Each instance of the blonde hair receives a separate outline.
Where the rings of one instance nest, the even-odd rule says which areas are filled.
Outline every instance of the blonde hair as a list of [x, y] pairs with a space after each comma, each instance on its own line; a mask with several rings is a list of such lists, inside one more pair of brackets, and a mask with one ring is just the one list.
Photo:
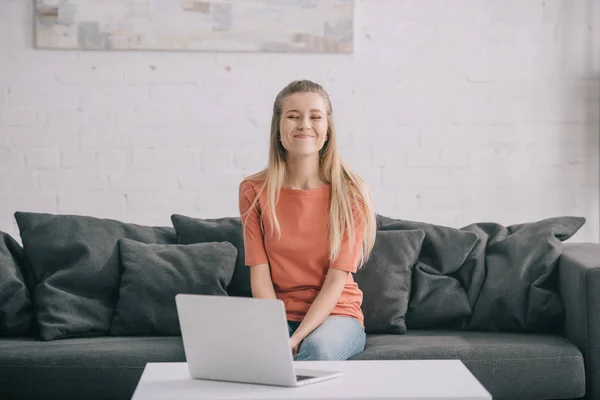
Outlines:
[[[246, 177], [244, 181], [251, 181], [260, 182], [255, 199], [249, 208], [247, 214], [255, 207], [262, 192], [266, 190], [267, 194], [267, 210], [277, 230], [278, 238], [281, 237], [280, 227], [275, 211], [275, 205], [278, 200], [279, 193], [286, 177], [286, 151], [279, 140], [282, 109], [282, 100], [291, 94], [313, 92], [321, 95], [327, 104], [328, 138], [319, 154], [320, 170], [323, 179], [331, 184], [331, 196], [329, 230], [330, 252], [329, 260], [332, 264], [338, 257], [345, 233], [350, 242], [354, 243], [354, 234], [361, 234], [363, 238], [359, 261], [357, 268], [363, 267], [369, 257], [374, 245], [376, 233], [376, 218], [373, 208], [370, 190], [364, 181], [345, 164], [338, 153], [335, 130], [332, 115], [332, 105], [328, 94], [319, 84], [306, 80], [294, 80], [278, 93], [274, 101], [270, 135], [270, 144], [268, 164], [265, 169], [253, 175]], [[361, 232], [355, 232], [356, 222], [355, 218], [360, 218], [365, 231]]]

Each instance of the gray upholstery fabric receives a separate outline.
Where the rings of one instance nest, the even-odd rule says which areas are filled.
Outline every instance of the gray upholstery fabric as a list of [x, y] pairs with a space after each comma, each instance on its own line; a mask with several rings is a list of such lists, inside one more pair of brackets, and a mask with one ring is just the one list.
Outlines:
[[586, 361], [588, 399], [600, 399], [600, 245], [596, 243], [565, 243], [559, 266], [560, 292], [565, 308], [564, 336], [574, 343], [582, 352]]
[[424, 230], [410, 230], [408, 231], [377, 231], [375, 245], [368, 261], [354, 276], [355, 281], [363, 293], [362, 309], [364, 316], [365, 329], [367, 333], [391, 333], [402, 334], [406, 332], [405, 315], [407, 311], [411, 285], [411, 271], [418, 258], [425, 235]]
[[35, 290], [32, 294], [41, 340], [52, 340], [71, 337], [107, 335], [118, 296], [120, 277], [118, 250], [118, 238], [127, 238], [146, 243], [176, 244], [176, 237], [172, 228], [142, 226], [113, 220], [83, 216], [17, 212], [15, 217], [19, 227], [24, 249], [25, 267], [33, 273]]
[[250, 284], [250, 271], [245, 265], [245, 256], [241, 222], [241, 218], [237, 217], [227, 217], [215, 219], [207, 219], [195, 218], [177, 214], [172, 214], [171, 220], [177, 235], [177, 240], [179, 244], [187, 244], [211, 242], [219, 242], [223, 241], [232, 243], [238, 251], [238, 256], [234, 273], [230, 286], [227, 288], [229, 295], [234, 296], [251, 297], [252, 295]]
[[23, 261], [23, 252], [22, 248], [9, 234], [0, 231], [0, 336], [12, 336], [27, 335], [31, 333], [33, 323], [31, 302], [28, 289], [24, 277], [21, 272]]
[[496, 223], [484, 223], [472, 224], [460, 230], [475, 232], [480, 239], [467, 259], [464, 267], [459, 270], [457, 275], [468, 292], [473, 311], [465, 328], [471, 330], [555, 332], [564, 316], [564, 308], [558, 292], [556, 267], [563, 248], [562, 241], [566, 240], [576, 233], [585, 222], [585, 217], [555, 217], [532, 222], [512, 225], [505, 227]]
[[555, 331], [564, 316], [564, 309], [558, 292], [556, 266], [562, 251], [562, 242], [575, 234], [586, 221], [583, 217], [562, 216], [504, 227], [496, 223], [477, 223], [458, 229], [419, 222], [399, 220], [378, 216], [379, 230], [394, 230], [422, 229], [426, 235], [418, 261], [413, 271], [413, 281], [406, 321], [408, 329], [441, 328], [457, 328], [473, 330], [550, 333]]
[[116, 336], [137, 335], [160, 336], [181, 335], [175, 300], [175, 296], [179, 293], [226, 296], [226, 288], [231, 281], [237, 256], [237, 250], [232, 244], [227, 242], [184, 245], [145, 244], [127, 239], [119, 239], [121, 264], [123, 269], [119, 295], [114, 318], [109, 332]]
[[394, 219], [377, 215], [378, 230], [407, 230], [422, 229], [426, 234], [418, 261], [412, 272], [412, 285], [408, 310], [406, 316], [406, 324], [408, 329], [416, 329], [439, 328], [445, 326], [460, 326], [463, 320], [470, 315], [472, 310], [465, 291], [458, 279], [453, 276], [464, 263], [479, 239], [474, 232], [463, 231], [453, 228], [420, 222]]
[[[447, 331], [409, 331], [404, 335], [385, 334], [379, 335], [368, 335], [365, 350], [353, 359], [461, 359], [474, 375], [491, 393], [494, 399], [561, 399], [581, 397], [585, 383], [582, 355], [575, 346], [562, 337], [549, 335]], [[32, 339], [0, 339], [0, 398], [19, 399], [130, 399], [146, 362], [184, 362], [185, 358], [181, 337], [132, 337], [67, 339], [53, 342], [45, 342]]]
[[352, 359], [460, 359], [495, 399], [563, 399], [583, 396], [585, 389], [585, 373], [582, 353], [571, 343], [561, 336], [515, 333], [465, 332], [453, 330], [427, 331], [409, 331], [404, 335], [368, 335], [365, 350]]
[[46, 342], [33, 339], [0, 339], [0, 399], [9, 399], [13, 400], [28, 399], [34, 400], [47, 399], [67, 400], [96, 399], [130, 399], [147, 362], [185, 362], [185, 355], [180, 337], [133, 337], [123, 338], [99, 337], [93, 338], [67, 339], [56, 341]]

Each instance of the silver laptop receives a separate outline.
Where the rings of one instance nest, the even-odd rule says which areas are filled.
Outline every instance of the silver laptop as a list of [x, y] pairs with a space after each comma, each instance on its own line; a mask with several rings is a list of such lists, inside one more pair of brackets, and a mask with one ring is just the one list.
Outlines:
[[290, 344], [289, 335], [284, 306], [282, 300], [219, 296], [179, 294], [175, 297], [185, 354], [191, 377], [198, 379], [294, 387], [318, 382], [341, 376], [341, 371], [295, 370]]

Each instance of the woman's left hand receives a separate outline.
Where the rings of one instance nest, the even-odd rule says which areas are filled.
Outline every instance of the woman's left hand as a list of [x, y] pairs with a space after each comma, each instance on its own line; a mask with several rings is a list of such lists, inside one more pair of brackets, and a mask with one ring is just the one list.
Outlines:
[[290, 339], [290, 345], [293, 357], [294, 356], [296, 356], [301, 340], [298, 340], [298, 338], [293, 336]]

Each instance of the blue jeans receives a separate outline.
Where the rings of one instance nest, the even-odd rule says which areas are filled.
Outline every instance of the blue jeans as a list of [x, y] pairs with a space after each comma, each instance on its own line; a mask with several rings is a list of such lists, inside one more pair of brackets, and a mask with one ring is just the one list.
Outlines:
[[[355, 318], [343, 316], [330, 316], [325, 319], [323, 323], [304, 339], [299, 345], [298, 352], [294, 358], [295, 361], [316, 360], [346, 360], [358, 354], [364, 350], [366, 339], [366, 334], [361, 324]], [[292, 335], [300, 324], [300, 322], [288, 321], [289, 334]]]

